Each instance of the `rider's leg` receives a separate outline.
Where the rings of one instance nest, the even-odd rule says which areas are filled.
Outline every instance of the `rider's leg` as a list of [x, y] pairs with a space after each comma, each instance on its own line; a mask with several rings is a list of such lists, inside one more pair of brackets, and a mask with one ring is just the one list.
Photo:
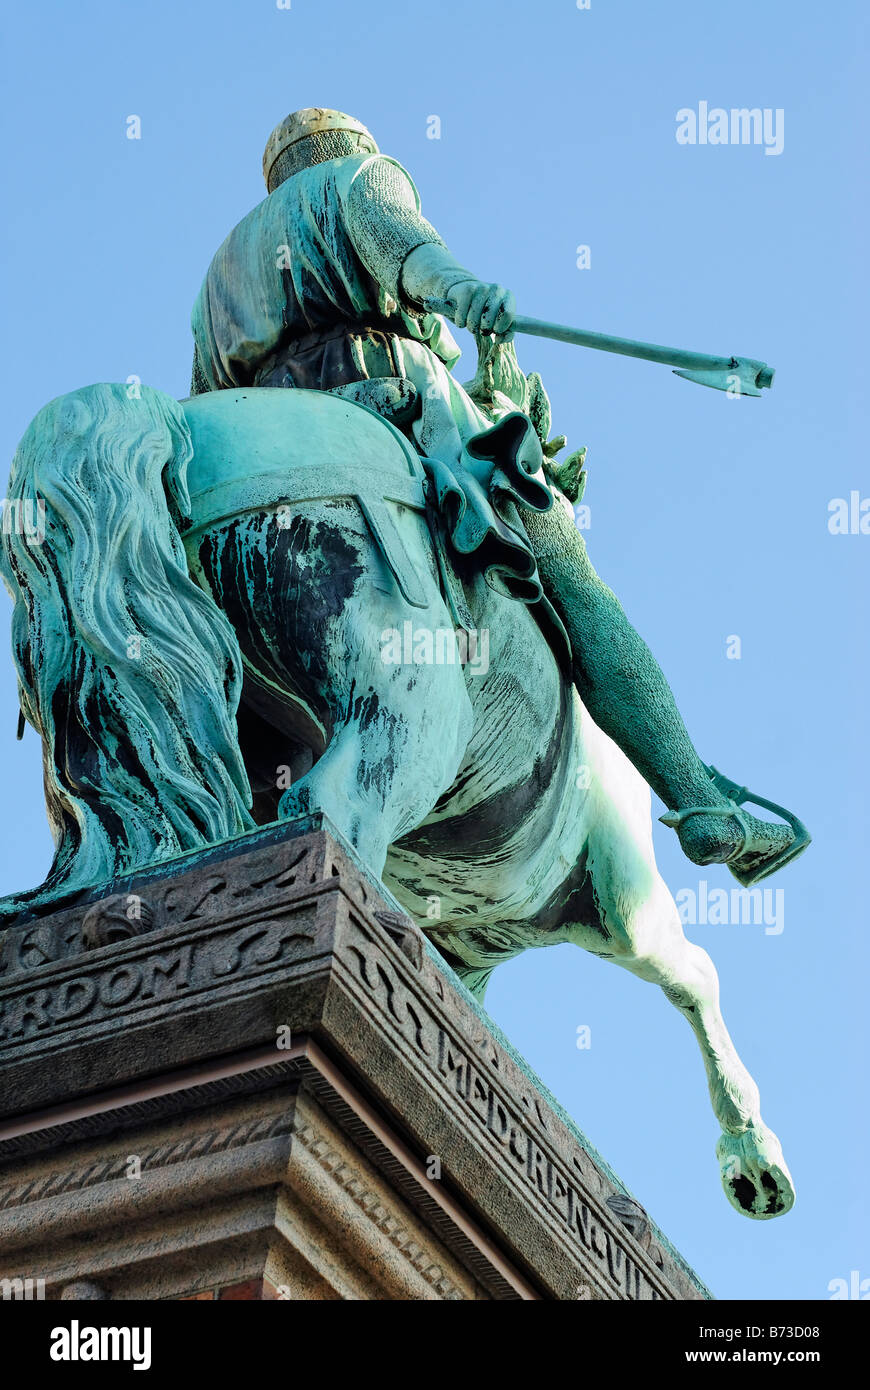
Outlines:
[[[582, 700], [597, 724], [618, 744], [669, 808], [726, 807], [727, 797], [717, 789], [691, 741], [664, 674], [644, 641], [630, 624], [619, 601], [591, 566], [582, 535], [558, 500], [547, 514], [524, 511], [523, 517], [544, 587], [566, 627], [574, 649], [574, 679]], [[726, 861], [739, 850], [746, 837], [736, 816], [692, 815], [677, 828], [682, 846], [689, 858], [700, 864]], [[761, 856], [789, 845], [795, 836], [790, 826], [765, 822], [743, 813], [753, 838], [753, 849]]]

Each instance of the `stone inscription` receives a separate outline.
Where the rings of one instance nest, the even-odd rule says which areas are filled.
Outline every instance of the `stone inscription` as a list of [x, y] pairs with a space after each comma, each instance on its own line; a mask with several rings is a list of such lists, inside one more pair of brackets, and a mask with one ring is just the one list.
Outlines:
[[[481, 1068], [477, 1059], [430, 1014], [418, 997], [410, 995], [391, 968], [371, 949], [361, 948], [358, 939], [349, 947], [357, 963], [359, 977], [384, 1011], [451, 1091], [461, 1099], [465, 1112], [504, 1150], [522, 1181], [537, 1193], [573, 1240], [582, 1246], [620, 1298], [636, 1301], [660, 1300], [663, 1296], [609, 1228], [601, 1222], [561, 1165], [543, 1149], [525, 1119]], [[600, 1190], [601, 1179], [588, 1159], [581, 1166], [587, 1186]]]
[[262, 922], [233, 929], [212, 928], [212, 935], [174, 947], [163, 943], [156, 953], [146, 937], [135, 956], [98, 964], [93, 956], [82, 958], [82, 969], [59, 982], [36, 988], [31, 985], [5, 991], [0, 998], [0, 1045], [31, 1038], [70, 1023], [96, 1022], [123, 1013], [125, 1017], [133, 1007], [163, 1002], [208, 989], [223, 982], [266, 972], [299, 955], [298, 943], [308, 945], [316, 930], [307, 912], [281, 920]]

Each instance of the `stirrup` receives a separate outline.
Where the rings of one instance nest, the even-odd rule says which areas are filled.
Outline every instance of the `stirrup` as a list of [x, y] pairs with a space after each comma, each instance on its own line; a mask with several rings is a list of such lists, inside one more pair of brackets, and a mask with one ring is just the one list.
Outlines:
[[[750, 792], [747, 788], [730, 780], [711, 765], [704, 765], [714, 786], [728, 798], [727, 806], [711, 807], [691, 807], [667, 813], [659, 818], [662, 823], [677, 830], [687, 818], [696, 814], [735, 817], [743, 833], [743, 842], [725, 862], [733, 876], [745, 887], [753, 886], [799, 856], [811, 842], [811, 836], [803, 823], [783, 806]], [[793, 828], [795, 837], [791, 844], [760, 859], [752, 869], [740, 869], [738, 865], [740, 860], [753, 851], [753, 833], [740, 808], [747, 802], [778, 815]]]

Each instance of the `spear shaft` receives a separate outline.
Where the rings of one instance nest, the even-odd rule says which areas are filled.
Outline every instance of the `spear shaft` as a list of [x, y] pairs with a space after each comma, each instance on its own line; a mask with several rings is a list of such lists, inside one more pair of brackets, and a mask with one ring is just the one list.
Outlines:
[[[690, 350], [669, 347], [617, 337], [518, 315], [512, 324], [514, 332], [558, 341], [671, 366], [679, 377], [735, 395], [760, 396], [761, 389], [772, 385], [775, 370], [762, 361], [747, 358], [717, 356]], [[432, 312], [449, 314], [451, 306], [448, 301], [429, 301], [427, 306]]]

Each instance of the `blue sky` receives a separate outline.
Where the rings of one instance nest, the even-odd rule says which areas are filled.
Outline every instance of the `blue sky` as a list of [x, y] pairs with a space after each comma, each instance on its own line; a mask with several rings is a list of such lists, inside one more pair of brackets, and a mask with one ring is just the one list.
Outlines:
[[[679, 380], [660, 367], [519, 338], [522, 366], [541, 371], [553, 402], [555, 431], [589, 447], [592, 558], [660, 659], [704, 759], [804, 817], [816, 837], [810, 852], [768, 885], [782, 891], [783, 931], [767, 934], [762, 924], [687, 927], [718, 963], [726, 1022], [761, 1088], [765, 1118], [780, 1136], [799, 1191], [796, 1209], [781, 1221], [753, 1224], [734, 1213], [721, 1193], [713, 1150], [717, 1134], [692, 1033], [654, 988], [567, 946], [528, 954], [497, 972], [486, 1002], [492, 1015], [719, 1298], [827, 1298], [832, 1279], [870, 1278], [866, 1200], [867, 763], [866, 738], [868, 535], [834, 535], [827, 529], [831, 499], [870, 495], [867, 461], [866, 79], [868, 17], [858, 0], [832, 6], [737, 0], [726, 6], [566, 0], [295, 1], [285, 11], [272, 0], [152, 0], [146, 5], [43, 3], [6, 12], [4, 32], [2, 288], [6, 327], [0, 431], [7, 461], [32, 416], [49, 398], [93, 381], [139, 378], [178, 397], [187, 394], [190, 365], [189, 311], [210, 257], [227, 232], [262, 196], [261, 149], [276, 120], [302, 105], [332, 105], [358, 115], [416, 178], [426, 212], [464, 265], [513, 287], [522, 313], [659, 342], [763, 358], [778, 370], [764, 399], [736, 401]], [[0, 893], [40, 882], [50, 860], [36, 735], [15, 744], [16, 696], [11, 659], [0, 663], [3, 769]], [[784, 111], [784, 148], [677, 144], [676, 111], [701, 103]], [[659, 862], [673, 891], [732, 886], [725, 869], [697, 870], [681, 857], [672, 832], [656, 827]], [[126, 139], [127, 116], [141, 117], [141, 140]], [[578, 1025], [591, 1028], [591, 1048], [575, 1047]], [[441, 139], [427, 139], [429, 116], [441, 117]], [[590, 247], [590, 269], [577, 269], [577, 246]], [[741, 638], [741, 659], [726, 656], [732, 636]]]

